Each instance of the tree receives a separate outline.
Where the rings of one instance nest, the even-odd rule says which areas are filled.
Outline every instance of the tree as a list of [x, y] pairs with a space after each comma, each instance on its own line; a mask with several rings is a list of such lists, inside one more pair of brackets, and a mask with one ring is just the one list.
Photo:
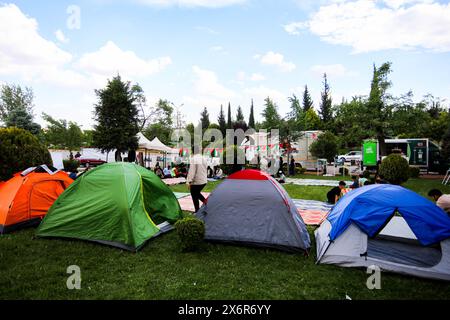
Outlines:
[[313, 101], [309, 92], [307, 85], [305, 85], [305, 90], [303, 96], [303, 111], [306, 112], [311, 109], [313, 109]]
[[237, 112], [236, 122], [234, 123], [233, 128], [235, 130], [242, 129], [244, 132], [248, 130], [248, 127], [246, 121], [245, 123], [245, 119], [241, 106], [239, 106]]
[[449, 124], [447, 130], [445, 133], [442, 138], [442, 157], [448, 162], [450, 162], [450, 126]]
[[335, 107], [335, 118], [331, 128], [333, 133], [339, 137], [340, 143], [343, 147], [350, 148], [356, 148], [361, 147], [361, 142], [364, 140], [375, 136], [375, 132], [369, 129], [367, 123], [370, 122], [367, 118], [367, 100], [363, 97], [354, 97], [351, 101], [344, 101], [339, 105]]
[[40, 125], [34, 122], [33, 105], [34, 94], [31, 88], [27, 87], [23, 89], [17, 85], [2, 85], [0, 95], [0, 119], [6, 127], [17, 127], [28, 131], [35, 135], [39, 134], [41, 129]]
[[332, 162], [337, 153], [338, 143], [337, 137], [331, 132], [327, 131], [319, 136], [317, 140], [311, 144], [310, 151], [313, 156], [318, 158], [327, 159], [328, 162]]
[[231, 107], [231, 103], [229, 103], [228, 106], [228, 112], [227, 125], [227, 129], [232, 129], [233, 127], [233, 123]]
[[172, 104], [167, 100], [159, 99], [155, 107], [154, 115], [153, 119], [149, 125], [144, 131], [144, 134], [150, 138], [150, 139], [154, 139], [156, 137], [165, 144], [169, 144], [171, 141], [171, 137], [173, 129], [173, 115], [174, 109]]
[[293, 122], [297, 122], [300, 121], [301, 118], [303, 113], [302, 108], [300, 104], [300, 100], [298, 98], [294, 93], [291, 98], [290, 96], [288, 99], [288, 100], [291, 104], [291, 110], [287, 117], [290, 119], [295, 121]]
[[255, 129], [256, 126], [254, 114], [254, 103], [252, 98], [250, 113], [248, 126], [253, 129]]
[[303, 124], [304, 131], [305, 130], [316, 130], [320, 129], [321, 123], [321, 121], [318, 115], [314, 109], [309, 109], [308, 111], [304, 113]]
[[387, 93], [387, 91], [392, 84], [387, 78], [391, 71], [391, 62], [384, 63], [379, 69], [374, 64], [373, 76], [369, 98], [367, 106], [367, 111], [370, 115], [369, 128], [374, 130], [377, 138], [379, 142], [380, 156], [386, 156], [386, 146], [385, 142], [387, 129], [389, 126], [389, 122], [391, 114], [391, 109], [387, 102], [390, 97]]
[[332, 99], [330, 90], [330, 86], [329, 86], [326, 73], [324, 75], [324, 79], [323, 86], [324, 84], [324, 89], [321, 94], [320, 115], [320, 117], [324, 124], [327, 125], [331, 122], [333, 118], [332, 109]]
[[210, 124], [209, 114], [207, 108], [205, 107], [201, 114], [201, 122], [202, 130], [207, 130], [209, 127], [211, 123]]
[[221, 131], [223, 136], [227, 135], [226, 134], [227, 125], [223, 108], [223, 105], [221, 105], [220, 113], [219, 114], [218, 118], [218, 122], [220, 130]]
[[70, 151], [70, 157], [73, 158], [72, 151], [79, 150], [83, 143], [83, 133], [81, 129], [76, 122], [69, 122], [69, 123], [65, 120], [56, 120], [47, 114], [43, 113], [42, 117], [48, 124], [44, 134], [44, 139], [48, 145], [53, 145], [54, 147], [66, 149]]
[[262, 113], [262, 115], [264, 119], [263, 125], [264, 129], [268, 130], [269, 131], [272, 129], [280, 129], [281, 122], [281, 118], [278, 112], [278, 107], [269, 97], [265, 99], [265, 104], [264, 109]]
[[36, 136], [32, 135], [29, 131], [17, 128], [11, 128], [1, 129], [0, 127], [0, 181], [5, 181], [11, 178], [16, 173], [24, 170], [30, 167], [34, 167], [40, 165], [53, 165], [49, 151], [44, 145], [40, 143]]
[[139, 125], [140, 121], [139, 114], [129, 82], [124, 82], [119, 75], [108, 81], [106, 88], [95, 91], [99, 101], [95, 106], [94, 119], [96, 122], [94, 136], [94, 145], [104, 152], [110, 152], [116, 149], [116, 160], [121, 160], [120, 153], [128, 151], [135, 151], [138, 147], [138, 141], [137, 134], [140, 130]]
[[237, 111], [237, 115], [236, 120], [237, 122], [241, 121], [245, 121], [245, 119], [241, 106], [239, 106]]

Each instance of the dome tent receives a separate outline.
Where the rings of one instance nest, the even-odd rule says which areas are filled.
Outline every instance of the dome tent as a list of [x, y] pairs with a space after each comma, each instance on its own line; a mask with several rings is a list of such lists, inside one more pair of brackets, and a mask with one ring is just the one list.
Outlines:
[[46, 165], [30, 168], [20, 173], [15, 174], [13, 178], [0, 184], [0, 234], [10, 232], [23, 227], [38, 225], [46, 214], [48, 210], [61, 193], [73, 182], [66, 173], [48, 168]]
[[266, 247], [291, 251], [301, 251], [308, 250], [310, 246], [310, 239], [306, 227], [293, 202], [279, 183], [270, 176], [260, 171], [254, 170], [245, 170], [233, 174], [215, 189], [208, 199], [207, 204], [201, 208], [197, 215], [205, 222], [206, 231], [205, 240], [235, 243], [242, 243], [254, 246]]
[[347, 267], [367, 267], [373, 265], [379, 266], [382, 270], [429, 278], [450, 280], [450, 218], [445, 212], [430, 201], [411, 191], [402, 187], [393, 185], [371, 185], [352, 191], [339, 201], [322, 225], [315, 231], [317, 246], [317, 263], [332, 264]]
[[182, 218], [181, 209], [173, 192], [152, 172], [135, 164], [125, 163], [109, 163], [101, 166], [79, 177], [61, 196], [52, 207], [38, 230], [37, 235], [43, 237], [72, 238], [91, 241], [113, 246], [132, 251], [138, 251], [146, 241], [162, 233], [172, 229], [171, 224]]

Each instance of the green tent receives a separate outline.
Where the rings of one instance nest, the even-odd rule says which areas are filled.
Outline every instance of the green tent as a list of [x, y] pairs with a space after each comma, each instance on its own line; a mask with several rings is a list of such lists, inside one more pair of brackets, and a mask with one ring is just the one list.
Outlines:
[[136, 252], [146, 241], [162, 233], [172, 229], [171, 224], [182, 218], [181, 208], [173, 192], [152, 172], [135, 164], [123, 163], [112, 163], [103, 165], [79, 177], [56, 201], [47, 214], [37, 232], [37, 236], [44, 237], [72, 238], [97, 242]]

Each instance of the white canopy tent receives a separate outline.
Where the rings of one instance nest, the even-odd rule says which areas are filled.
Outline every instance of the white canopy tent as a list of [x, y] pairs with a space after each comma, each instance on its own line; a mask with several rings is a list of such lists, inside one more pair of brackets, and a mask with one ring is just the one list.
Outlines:
[[166, 164], [166, 154], [178, 154], [178, 151], [169, 147], [164, 144], [156, 137], [151, 141], [147, 138], [141, 133], [138, 133], [138, 137], [139, 151], [143, 152], [143, 156], [142, 163], [145, 167], [151, 166], [146, 163], [151, 162], [150, 157], [153, 154], [162, 154], [164, 157], [164, 167]]

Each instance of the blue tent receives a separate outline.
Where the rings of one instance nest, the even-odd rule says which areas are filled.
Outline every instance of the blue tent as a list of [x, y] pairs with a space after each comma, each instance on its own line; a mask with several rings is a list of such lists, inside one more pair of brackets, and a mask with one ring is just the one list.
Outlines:
[[397, 212], [401, 214], [422, 245], [426, 246], [438, 243], [450, 237], [450, 216], [431, 201], [411, 191], [400, 186], [399, 185], [372, 185], [363, 187], [350, 192], [339, 201], [330, 213], [327, 219], [331, 224], [332, 228], [329, 236], [332, 241], [336, 239], [353, 223], [357, 225], [360, 229], [370, 237], [374, 237]]

